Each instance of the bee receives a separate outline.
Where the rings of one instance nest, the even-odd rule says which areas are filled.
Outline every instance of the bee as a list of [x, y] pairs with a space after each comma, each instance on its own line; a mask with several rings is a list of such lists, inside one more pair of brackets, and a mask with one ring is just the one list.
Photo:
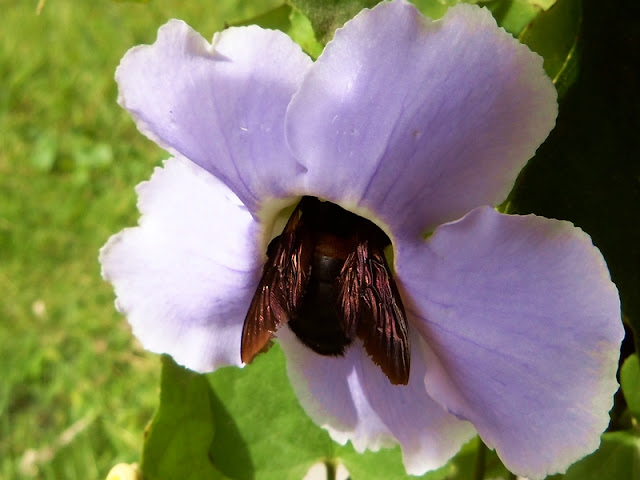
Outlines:
[[267, 251], [267, 261], [244, 322], [241, 343], [241, 360], [248, 364], [260, 353], [267, 350], [276, 331], [286, 324], [301, 342], [316, 353], [326, 356], [341, 356], [357, 337], [361, 340], [367, 353], [394, 385], [406, 385], [409, 379], [410, 367], [410, 349], [406, 316], [399, 292], [384, 254], [384, 248], [391, 243], [386, 234], [373, 223], [332, 203], [321, 201], [317, 197], [304, 196], [290, 217], [281, 235], [272, 240]]

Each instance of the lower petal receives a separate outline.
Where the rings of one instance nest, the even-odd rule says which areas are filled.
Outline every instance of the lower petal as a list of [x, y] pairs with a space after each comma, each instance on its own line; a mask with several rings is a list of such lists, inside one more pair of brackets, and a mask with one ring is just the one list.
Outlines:
[[507, 216], [487, 207], [475, 209], [460, 221], [439, 227], [424, 244], [396, 248], [396, 270], [408, 314], [426, 342], [426, 388], [433, 398], [455, 415], [472, 422], [487, 445], [495, 449], [510, 471], [532, 478], [566, 470], [569, 465], [597, 448], [600, 436], [607, 426], [614, 393], [617, 389], [616, 374], [620, 344], [623, 336], [618, 295], [602, 257], [586, 234], [569, 223], [532, 216]]
[[412, 335], [412, 359], [410, 380], [408, 386], [394, 386], [365, 352], [360, 340], [348, 348], [344, 356], [332, 357], [318, 355], [301, 343], [287, 327], [278, 332], [278, 339], [287, 357], [287, 370], [293, 387], [304, 409], [315, 422], [328, 430], [333, 439], [342, 444], [350, 440], [357, 451], [362, 452], [366, 449], [375, 451], [383, 447], [390, 447], [397, 443], [401, 445], [405, 467], [409, 474], [419, 475], [444, 465], [476, 432], [468, 422], [461, 421], [446, 412], [428, 396], [424, 386], [425, 365], [420, 346], [421, 340], [418, 335]]
[[197, 371], [211, 371], [223, 365], [240, 365], [240, 339], [244, 319], [259, 278], [263, 257], [258, 248], [259, 225], [233, 193], [212, 175], [184, 158], [172, 158], [155, 171], [151, 179], [138, 186], [139, 205], [142, 215], [139, 227], [126, 229], [111, 238], [100, 252], [103, 277], [115, 286], [117, 309], [127, 316], [135, 334], [145, 348], [158, 353], [168, 353], [180, 364]]

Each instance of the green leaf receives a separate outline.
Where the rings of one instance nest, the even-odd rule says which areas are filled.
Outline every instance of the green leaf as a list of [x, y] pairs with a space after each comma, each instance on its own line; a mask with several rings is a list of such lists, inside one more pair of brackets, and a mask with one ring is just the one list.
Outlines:
[[626, 480], [637, 480], [640, 476], [640, 439], [634, 433], [623, 431], [605, 433], [602, 437], [602, 444], [598, 450], [572, 466], [564, 476], [564, 480], [601, 480], [605, 479]]
[[239, 480], [249, 479], [262, 480], [300, 480], [314, 463], [335, 457], [334, 445], [325, 431], [316, 426], [302, 410], [292, 390], [285, 372], [284, 357], [276, 344], [267, 354], [259, 355], [252, 364], [242, 369], [231, 367], [222, 369], [206, 376], [213, 393], [212, 405], [218, 429], [211, 447], [211, 458], [218, 468], [230, 477]]
[[483, 449], [484, 459], [483, 478], [489, 479], [508, 478], [510, 473], [502, 463], [494, 450], [489, 450], [482, 442], [479, 437], [475, 437], [463, 447], [451, 462], [452, 474], [446, 477], [447, 480], [465, 480], [477, 478], [479, 449]]
[[[300, 480], [313, 464], [320, 462], [341, 463], [348, 469], [352, 480], [368, 480], [372, 478], [413, 479], [417, 478], [406, 474], [403, 464], [399, 447], [361, 454], [355, 452], [350, 443], [344, 446], [334, 443], [326, 431], [314, 424], [301, 407], [286, 375], [284, 356], [276, 343], [267, 354], [259, 355], [252, 364], [243, 369], [225, 368], [207, 376], [214, 393], [213, 407], [218, 428], [211, 450], [211, 457], [219, 470], [234, 479], [276, 480], [283, 479]], [[437, 480], [444, 478], [443, 472], [437, 471], [418, 478]]]
[[162, 369], [160, 405], [147, 431], [142, 456], [142, 472], [146, 480], [212, 480], [225, 478], [213, 465], [208, 457], [208, 450], [213, 440], [215, 431], [214, 420], [210, 391], [206, 378], [177, 365], [170, 357], [165, 355], [162, 359]]
[[339, 462], [344, 464], [350, 475], [351, 480], [387, 479], [400, 480], [413, 480], [417, 479], [428, 480], [439, 480], [448, 479], [450, 475], [455, 471], [450, 463], [435, 471], [429, 472], [420, 477], [411, 476], [406, 473], [402, 461], [400, 446], [390, 449], [382, 449], [377, 452], [373, 452], [367, 451], [361, 454], [356, 452], [349, 442], [346, 446], [340, 446], [336, 445], [339, 458]]
[[628, 41], [628, 33], [634, 22], [632, 9], [592, 0], [584, 3], [583, 38], [583, 54], [580, 77], [561, 101], [556, 127], [520, 175], [510, 198], [509, 212], [518, 213], [535, 213], [546, 217], [570, 220], [588, 233], [605, 258], [612, 277], [620, 292], [623, 313], [636, 334], [636, 343], [640, 336], [640, 276], [637, 269], [640, 262], [640, 223], [637, 216], [640, 211], [640, 164], [637, 153], [640, 149], [638, 105], [638, 64], [630, 60], [636, 57], [640, 44]]
[[626, 358], [620, 372], [620, 382], [623, 393], [628, 406], [632, 414], [636, 419], [640, 419], [640, 364], [637, 353]]
[[292, 7], [286, 4], [281, 5], [256, 16], [239, 21], [231, 23], [230, 26], [241, 26], [252, 25], [254, 24], [266, 29], [274, 29], [286, 32], [290, 27], [290, 15], [292, 11]]
[[[435, 471], [429, 472], [420, 478], [424, 480], [468, 480], [474, 477], [477, 468], [478, 448], [484, 449], [484, 478], [509, 478], [509, 473], [500, 460], [494, 450], [488, 450], [477, 436], [462, 447], [459, 453], [445, 466]], [[407, 480], [416, 478], [404, 474], [399, 447], [389, 450], [382, 450], [374, 454], [369, 452], [362, 454], [358, 454], [351, 448], [349, 452], [346, 447], [339, 447], [340, 458], [350, 473], [352, 479], [389, 478], [397, 479], [402, 478]]]
[[476, 4], [480, 6], [488, 8], [492, 13], [499, 25], [516, 37], [542, 12], [550, 8], [557, 0], [414, 0], [411, 2], [416, 5], [423, 14], [432, 19], [440, 19], [445, 13], [448, 8], [459, 3]]
[[569, 87], [577, 78], [580, 47], [579, 39], [580, 29], [582, 22], [582, 0], [559, 0], [549, 9], [539, 14], [534, 21], [530, 22], [520, 35], [519, 39], [544, 58], [544, 67], [546, 72], [556, 85], [559, 96], [563, 96]]
[[[450, 464], [437, 471], [418, 477], [406, 475], [399, 447], [361, 454], [356, 453], [349, 442], [344, 447], [333, 442], [326, 431], [315, 425], [302, 409], [290, 385], [286, 374], [284, 356], [276, 343], [267, 354], [259, 355], [252, 364], [242, 369], [231, 367], [206, 375], [198, 375], [177, 365], [168, 357], [163, 358], [161, 405], [151, 424], [144, 448], [142, 467], [146, 480], [185, 478], [250, 480], [300, 480], [315, 463], [345, 464], [352, 480], [367, 480], [374, 478], [440, 480], [451, 477], [458, 467]], [[189, 476], [185, 476], [184, 465], [193, 465]]]
[[314, 59], [318, 57], [322, 51], [322, 45], [316, 40], [314, 32], [309, 19], [296, 9], [287, 4], [283, 4], [259, 15], [237, 22], [232, 23], [231, 26], [238, 26], [255, 24], [268, 29], [277, 29], [289, 35], [294, 41], [300, 45], [302, 49]]
[[294, 41], [300, 45], [305, 52], [315, 59], [322, 53], [323, 45], [317, 40], [311, 23], [307, 17], [297, 9], [293, 8], [290, 15], [290, 28], [286, 32]]
[[309, 19], [317, 38], [321, 44], [326, 44], [332, 37], [335, 30], [340, 27], [347, 21], [352, 18], [363, 9], [375, 6], [381, 0], [288, 0], [288, 3], [296, 8]]
[[556, 0], [501, 0], [497, 1], [480, 3], [489, 9], [500, 26], [516, 37], [520, 35], [526, 27], [536, 20], [539, 15], [552, 7], [556, 2]]
[[435, 20], [441, 18], [446, 12], [449, 7], [458, 3], [456, 0], [412, 0], [412, 2], [421, 12], [421, 13], [427, 17]]

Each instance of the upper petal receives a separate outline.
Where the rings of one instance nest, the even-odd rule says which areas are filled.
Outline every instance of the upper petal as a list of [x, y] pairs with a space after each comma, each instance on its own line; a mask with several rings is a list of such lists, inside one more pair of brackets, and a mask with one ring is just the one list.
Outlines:
[[565, 470], [569, 465], [598, 447], [600, 435], [610, 422], [608, 414], [617, 388], [616, 373], [620, 344], [623, 336], [618, 295], [602, 257], [586, 234], [569, 223], [532, 216], [506, 216], [486, 207], [474, 210], [458, 222], [439, 227], [426, 243], [398, 248], [396, 258], [397, 276], [404, 293], [403, 299], [415, 326], [425, 339], [427, 368], [425, 380], [428, 392], [449, 411], [472, 422], [487, 445], [495, 448], [506, 466], [515, 473], [535, 479]]
[[312, 62], [290, 38], [281, 32], [261, 29], [257, 26], [230, 28], [216, 35], [211, 45], [182, 21], [172, 20], [160, 29], [155, 44], [135, 47], [126, 54], [116, 72], [119, 89], [119, 103], [132, 114], [140, 130], [169, 151], [184, 155], [222, 180], [253, 212], [263, 198], [270, 196], [285, 197], [293, 190], [302, 168], [291, 156], [284, 138], [284, 118], [287, 105]]
[[542, 59], [497, 26], [489, 11], [474, 6], [460, 5], [450, 8], [443, 19], [436, 21], [425, 19], [411, 4], [397, 0], [362, 12], [338, 31], [305, 78], [288, 111], [286, 121], [287, 140], [299, 161], [309, 169], [306, 179], [307, 191], [342, 204], [360, 206], [373, 212], [398, 235], [402, 232], [419, 234], [444, 222], [457, 219], [477, 205], [501, 203], [509, 192], [518, 173], [553, 127], [557, 109], [555, 89], [542, 68]]
[[259, 226], [238, 198], [219, 180], [183, 157], [166, 161], [164, 168], [157, 168], [151, 179], [138, 186], [139, 204], [142, 215], [139, 227], [126, 229], [111, 238], [101, 251], [100, 258], [104, 278], [114, 285], [118, 310], [127, 316], [135, 334], [145, 348], [158, 353], [168, 353], [180, 364], [197, 371], [211, 371], [223, 365], [240, 365], [240, 340], [244, 319], [260, 275], [264, 254], [259, 251], [258, 240]]
[[425, 364], [419, 344], [423, 342], [418, 335], [412, 334], [412, 353], [411, 374], [408, 386], [394, 386], [366, 353], [360, 341], [354, 342], [341, 357], [320, 356], [302, 344], [286, 326], [278, 332], [278, 340], [286, 354], [288, 374], [294, 389], [304, 409], [315, 422], [327, 429], [334, 440], [342, 444], [350, 440], [357, 451], [374, 450], [400, 443], [402, 450], [403, 460], [407, 473], [419, 475], [444, 465], [476, 432], [469, 423], [459, 420], [445, 411], [427, 395], [424, 385]]

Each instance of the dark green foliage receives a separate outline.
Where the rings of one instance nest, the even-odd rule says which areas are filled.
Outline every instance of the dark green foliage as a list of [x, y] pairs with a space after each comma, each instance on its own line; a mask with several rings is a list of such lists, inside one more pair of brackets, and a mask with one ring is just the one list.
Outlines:
[[640, 138], [637, 133], [640, 129], [640, 91], [637, 87], [640, 83], [640, 24], [636, 20], [637, 8], [630, 2], [604, 3], [593, 0], [584, 2], [583, 59], [579, 78], [561, 102], [557, 126], [521, 174], [511, 197], [510, 211], [520, 213], [535, 213], [548, 217], [570, 220], [590, 234], [605, 257], [613, 279], [620, 291], [623, 312], [636, 333], [640, 333], [640, 224]]

